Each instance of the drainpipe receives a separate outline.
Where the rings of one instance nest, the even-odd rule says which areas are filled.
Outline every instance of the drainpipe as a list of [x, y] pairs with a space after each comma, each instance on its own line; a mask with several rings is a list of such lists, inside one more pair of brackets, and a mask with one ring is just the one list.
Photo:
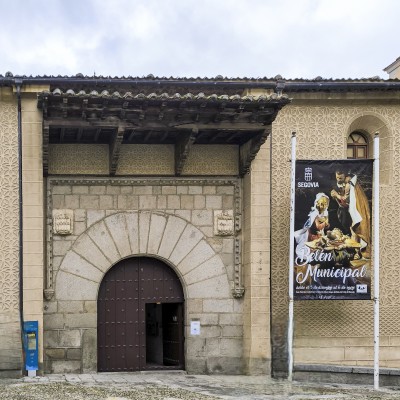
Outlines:
[[20, 322], [21, 336], [22, 358], [22, 372], [25, 373], [25, 360], [24, 337], [24, 326], [23, 303], [23, 191], [22, 184], [23, 180], [22, 169], [22, 119], [21, 96], [21, 91], [22, 79], [15, 79], [16, 90], [17, 94], [18, 132], [18, 170], [19, 192], [19, 306]]

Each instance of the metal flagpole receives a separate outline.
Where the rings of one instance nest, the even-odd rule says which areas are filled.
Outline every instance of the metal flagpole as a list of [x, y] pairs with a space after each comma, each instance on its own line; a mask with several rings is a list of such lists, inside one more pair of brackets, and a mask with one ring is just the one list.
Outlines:
[[374, 266], [374, 389], [379, 389], [379, 336], [380, 338], [379, 329], [379, 133], [376, 131], [374, 139], [374, 166], [373, 170], [374, 174], [373, 197], [374, 205], [374, 244], [373, 248]]
[[294, 305], [294, 280], [293, 282], [294, 274], [294, 213], [295, 191], [295, 177], [296, 155], [296, 132], [292, 132], [291, 143], [291, 189], [290, 222], [290, 235], [289, 258], [289, 308], [288, 331], [288, 380], [291, 381], [293, 373], [293, 327]]

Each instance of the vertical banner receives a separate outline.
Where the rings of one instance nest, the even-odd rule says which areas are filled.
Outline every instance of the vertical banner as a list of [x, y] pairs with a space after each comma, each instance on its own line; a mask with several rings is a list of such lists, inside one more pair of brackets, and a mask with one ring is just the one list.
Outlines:
[[335, 300], [371, 300], [371, 216], [373, 160], [364, 160], [353, 160], [317, 161], [297, 160], [295, 178], [294, 265], [294, 300]]

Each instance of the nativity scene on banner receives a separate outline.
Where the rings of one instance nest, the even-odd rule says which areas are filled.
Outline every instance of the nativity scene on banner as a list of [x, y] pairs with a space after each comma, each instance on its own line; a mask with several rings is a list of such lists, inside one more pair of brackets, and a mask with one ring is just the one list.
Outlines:
[[301, 160], [296, 162], [294, 256], [294, 299], [320, 299], [362, 299], [371, 299], [371, 215], [372, 191], [372, 160], [314, 161], [305, 161]]

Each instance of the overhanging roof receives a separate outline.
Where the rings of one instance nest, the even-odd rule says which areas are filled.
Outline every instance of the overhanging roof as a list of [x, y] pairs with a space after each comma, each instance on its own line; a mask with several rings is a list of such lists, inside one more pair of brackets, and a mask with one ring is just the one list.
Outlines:
[[240, 146], [240, 175], [248, 172], [251, 162], [266, 139], [271, 129], [271, 125], [280, 109], [291, 101], [286, 95], [279, 95], [275, 93], [265, 96], [251, 97], [238, 94], [182, 93], [172, 91], [159, 93], [139, 91], [103, 90], [99, 92], [95, 90], [56, 89], [38, 94], [38, 107], [43, 110], [44, 131], [43, 148], [45, 174], [48, 166], [48, 147], [50, 143], [106, 143], [110, 145], [110, 174], [115, 174], [118, 163], [120, 149], [122, 144], [175, 144], [176, 174], [180, 175], [191, 147], [197, 144], [232, 144]]
[[[38, 94], [38, 105], [43, 111], [43, 152], [44, 172], [47, 174], [49, 143], [91, 143], [108, 144], [110, 153], [110, 175], [116, 174], [121, 146], [125, 144], [171, 144], [175, 146], [175, 173], [180, 175], [192, 146], [200, 144], [227, 144], [240, 146], [239, 168], [241, 176], [249, 171], [251, 162], [270, 132], [271, 125], [280, 109], [290, 102], [288, 95], [298, 96], [304, 93], [336, 93], [338, 97], [343, 93], [353, 93], [357, 96], [389, 96], [397, 101], [400, 91], [400, 80], [384, 80], [377, 77], [362, 79], [324, 79], [320, 77], [313, 79], [285, 79], [278, 75], [273, 78], [228, 78], [220, 76], [213, 78], [171, 78], [150, 76], [144, 77], [120, 77], [84, 76], [80, 74], [73, 76], [17, 76], [7, 73], [5, 77], [0, 75], [0, 86], [47, 85], [51, 90]], [[251, 92], [270, 93], [265, 96], [253, 97], [243, 95]]]
[[[298, 96], [307, 93], [325, 94], [336, 93], [337, 97], [347, 92], [360, 96], [390, 97], [397, 101], [400, 93], [400, 79], [384, 80], [378, 77], [355, 79], [326, 79], [319, 77], [312, 79], [285, 79], [278, 75], [273, 78], [230, 78], [219, 76], [212, 78], [199, 78], [155, 77], [151, 75], [144, 77], [113, 77], [76, 75], [72, 76], [16, 76], [7, 72], [5, 76], [0, 75], [0, 86], [31, 87], [28, 91], [33, 92], [38, 85], [45, 85], [51, 89], [38, 95], [38, 105], [43, 111], [43, 140], [44, 170], [47, 174], [49, 143], [101, 143], [110, 145], [110, 175], [115, 174], [122, 144], [173, 144], [175, 148], [176, 174], [180, 174], [192, 146], [198, 144], [231, 144], [240, 146], [240, 175], [248, 172], [252, 161], [269, 133], [271, 125], [280, 109], [290, 102], [288, 95]], [[266, 96], [254, 97], [243, 95], [253, 91], [270, 94]]]

